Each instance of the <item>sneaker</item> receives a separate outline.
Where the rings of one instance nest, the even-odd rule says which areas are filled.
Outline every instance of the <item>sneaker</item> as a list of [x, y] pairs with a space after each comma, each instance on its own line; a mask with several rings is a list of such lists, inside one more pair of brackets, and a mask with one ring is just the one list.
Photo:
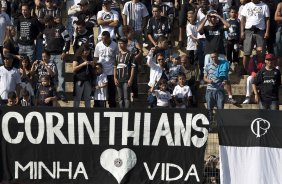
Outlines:
[[143, 47], [146, 48], [150, 45], [146, 43], [143, 43]]
[[249, 104], [250, 102], [250, 97], [246, 97], [246, 98], [243, 102], [243, 104]]
[[227, 102], [231, 104], [237, 104], [237, 101], [232, 98], [228, 98]]

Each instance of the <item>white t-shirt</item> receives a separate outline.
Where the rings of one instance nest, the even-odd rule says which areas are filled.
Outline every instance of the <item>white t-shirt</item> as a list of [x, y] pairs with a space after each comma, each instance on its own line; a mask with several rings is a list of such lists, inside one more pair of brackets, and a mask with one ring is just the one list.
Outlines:
[[238, 13], [238, 19], [241, 20], [242, 16], [241, 14], [243, 9], [245, 5], [241, 5], [239, 8]]
[[197, 50], [197, 43], [198, 42], [194, 41], [193, 40], [190, 36], [192, 35], [197, 38], [197, 26], [195, 25], [193, 25], [188, 22], [186, 27], [187, 41], [187, 45], [186, 50]]
[[169, 105], [169, 100], [172, 98], [170, 93], [168, 91], [154, 90], [153, 95], [156, 96], [157, 100], [157, 106], [164, 107], [168, 107]]
[[[105, 88], [95, 89], [94, 99], [97, 100], [105, 100], [109, 99], [106, 97], [108, 96], [107, 91], [107, 87], [103, 87]], [[108, 82], [107, 76], [103, 73], [103, 74], [98, 75], [96, 79], [96, 85], [101, 86], [107, 84], [105, 83], [109, 83]]]
[[114, 64], [116, 56], [118, 52], [118, 47], [116, 42], [112, 41], [111, 40], [111, 44], [108, 47], [104, 45], [105, 44], [101, 41], [96, 45], [94, 53], [94, 57], [98, 57], [99, 58], [98, 63], [101, 63], [103, 66], [103, 72], [107, 75], [113, 75], [114, 68]]
[[125, 3], [122, 13], [123, 14], [127, 16], [127, 25], [130, 25], [136, 31], [141, 31], [142, 29], [142, 22], [143, 18], [149, 16], [149, 15], [148, 11], [146, 7], [143, 3], [139, 2], [138, 3], [134, 3], [131, 1]]
[[244, 6], [240, 15], [246, 17], [246, 22], [245, 27], [246, 29], [250, 29], [253, 26], [255, 26], [261, 30], [265, 30], [266, 29], [265, 20], [266, 17], [270, 17], [269, 9], [267, 5], [265, 3], [261, 2], [258, 4], [254, 4], [253, 2], [249, 2]]
[[21, 83], [21, 77], [19, 71], [15, 68], [10, 69], [12, 70], [8, 70], [3, 66], [1, 66], [0, 69], [0, 95], [2, 99], [7, 99], [8, 97], [8, 93], [11, 91], [15, 91], [16, 89], [16, 85]]
[[[112, 10], [109, 12], [107, 12], [103, 10], [102, 10], [100, 11], [99, 11], [97, 15], [97, 19], [108, 20], [115, 20], [113, 21], [119, 20], [119, 16], [117, 11], [113, 10]], [[101, 35], [103, 31], [107, 31], [109, 32], [112, 39], [115, 39], [116, 38], [114, 30], [116, 28], [111, 26], [105, 25], [100, 25], [99, 27], [98, 40], [101, 40], [102, 36], [103, 35]]]
[[[176, 86], [175, 87], [173, 91], [173, 94], [172, 95], [180, 99], [183, 99], [183, 101], [186, 105], [188, 101], [188, 98], [192, 96], [192, 93], [189, 86], [186, 86], [188, 85], [182, 87], [178, 85]], [[181, 108], [185, 108], [185, 105], [184, 105], [182, 106], [181, 107]]]

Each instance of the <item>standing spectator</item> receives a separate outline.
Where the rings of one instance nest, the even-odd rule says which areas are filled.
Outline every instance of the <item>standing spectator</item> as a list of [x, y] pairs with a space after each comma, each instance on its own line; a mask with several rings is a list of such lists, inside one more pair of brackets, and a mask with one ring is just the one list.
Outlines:
[[30, 59], [31, 63], [32, 62], [34, 61], [35, 51], [35, 47], [34, 42], [37, 38], [41, 30], [40, 29], [40, 23], [37, 19], [37, 18], [31, 16], [30, 11], [30, 7], [26, 4], [22, 4], [21, 11], [22, 9], [22, 16], [21, 16], [15, 21], [15, 25], [17, 28], [19, 48], [19, 54], [23, 55], [27, 55]]
[[78, 4], [80, 7], [80, 11], [77, 12], [73, 14], [74, 18], [74, 23], [73, 21], [74, 25], [76, 21], [84, 21], [86, 25], [86, 29], [92, 33], [93, 33], [93, 28], [96, 23], [96, 14], [93, 13], [89, 8], [89, 4], [88, 0], [81, 0]]
[[98, 41], [101, 41], [103, 31], [107, 31], [110, 33], [111, 37], [111, 39], [115, 40], [116, 39], [115, 30], [119, 23], [119, 14], [115, 10], [111, 10], [111, 5], [112, 1], [110, 0], [103, 0], [103, 3], [102, 10], [98, 12], [97, 17], [97, 22], [99, 26]]
[[274, 56], [271, 54], [267, 54], [265, 58], [265, 66], [262, 70], [258, 72], [256, 77], [253, 83], [253, 88], [255, 95], [255, 100], [258, 104], [259, 102], [259, 107], [260, 109], [264, 109], [279, 110], [279, 88], [281, 84], [281, 74], [279, 70], [275, 68], [274, 60], [275, 60]]
[[35, 100], [35, 106], [53, 106], [53, 100], [54, 102], [57, 98], [56, 95], [56, 91], [54, 87], [51, 83], [50, 80], [51, 80], [49, 76], [47, 75], [42, 75], [40, 81], [41, 81], [38, 87]]
[[18, 95], [19, 93], [20, 95], [20, 88], [21, 78], [19, 73], [17, 69], [12, 66], [13, 58], [11, 55], [7, 55], [9, 56], [4, 56], [4, 66], [0, 66], [0, 98], [2, 101], [2, 105], [4, 101], [5, 105], [7, 102], [8, 96], [8, 92], [11, 91], [16, 91]]
[[239, 61], [239, 50], [240, 32], [240, 23], [239, 19], [236, 18], [236, 14], [237, 12], [235, 7], [230, 7], [229, 16], [230, 18], [226, 20], [229, 22], [230, 26], [227, 33], [227, 44], [226, 48], [227, 52], [227, 60], [232, 63], [238, 63]]
[[51, 55], [50, 59], [54, 64], [55, 62], [57, 70], [58, 78], [58, 95], [59, 99], [64, 100], [62, 101], [66, 100], [65, 93], [63, 70], [64, 70], [64, 62], [66, 54], [69, 50], [70, 46], [70, 37], [67, 31], [63, 25], [59, 23], [59, 24], [54, 22], [54, 17], [50, 15], [46, 15], [44, 19], [45, 19], [45, 28], [43, 32], [44, 44], [45, 50], [49, 52]]
[[177, 79], [180, 72], [182, 72], [182, 68], [179, 62], [179, 57], [178, 53], [174, 53], [173, 55], [172, 53], [171, 59], [171, 63], [167, 63], [168, 67], [168, 80], [169, 88], [172, 92], [174, 88], [177, 84]]
[[34, 1], [30, 0], [12, 0], [11, 7], [11, 15], [12, 23], [15, 23], [20, 16], [22, 16], [22, 6], [26, 4], [29, 8], [30, 12], [35, 8], [35, 4]]
[[171, 106], [171, 102], [170, 104], [171, 98], [172, 100], [171, 94], [168, 90], [168, 85], [167, 80], [163, 79], [160, 79], [159, 84], [159, 89], [154, 89], [152, 92], [153, 96], [155, 96], [157, 100], [157, 108], [166, 108]]
[[[29, 93], [32, 99], [34, 96], [34, 90], [32, 86], [33, 86], [33, 77], [31, 71], [31, 63], [28, 57], [27, 56], [23, 56], [21, 59], [21, 63], [20, 65], [19, 72], [21, 76], [21, 87], [23, 90], [27, 90]], [[19, 97], [22, 97], [22, 94], [19, 94]]]
[[192, 98], [193, 98], [190, 105], [194, 106], [192, 107], [197, 107], [198, 99], [198, 92], [197, 90], [199, 86], [199, 71], [195, 64], [193, 65], [189, 60], [187, 56], [188, 55], [183, 55], [180, 57], [180, 61], [182, 68], [182, 73], [185, 74], [186, 81], [186, 85], [188, 85], [189, 86], [192, 93]]
[[248, 71], [249, 76], [247, 77], [246, 86], [246, 97], [244, 101], [243, 100], [243, 104], [249, 104], [251, 99], [251, 95], [253, 91], [252, 85], [255, 78], [258, 72], [264, 67], [265, 61], [265, 55], [263, 52], [263, 48], [261, 47], [257, 47], [256, 50], [256, 54], [251, 57], [253, 58], [250, 59]]
[[96, 77], [94, 93], [94, 107], [106, 107], [106, 102], [108, 99], [108, 83], [107, 74], [106, 76], [103, 72], [103, 65], [100, 63], [96, 63], [95, 66], [95, 71]]
[[192, 64], [194, 64], [196, 56], [197, 44], [198, 46], [197, 33], [198, 33], [197, 30], [196, 24], [194, 20], [194, 12], [192, 11], [191, 13], [191, 11], [187, 13], [187, 24], [186, 28], [187, 40], [187, 45], [186, 49], [189, 60]]
[[[11, 24], [10, 20], [6, 18], [6, 16], [2, 13], [0, 13], [0, 55], [1, 53], [0, 61], [0, 65], [4, 64], [3, 63], [2, 60], [3, 62], [3, 46], [5, 35], [6, 27]], [[1, 6], [2, 6], [0, 2], [0, 8], [1, 10]]]
[[151, 45], [155, 47], [156, 45], [157, 47], [157, 40], [159, 37], [160, 36], [164, 36], [167, 38], [169, 38], [170, 30], [170, 25], [167, 17], [161, 16], [161, 10], [159, 6], [155, 5], [153, 5], [152, 11], [153, 17], [150, 18], [147, 25], [147, 34], [148, 40], [149, 40]]
[[[218, 59], [218, 55], [216, 52], [212, 52], [211, 55], [212, 62], [207, 64], [205, 67], [204, 72], [204, 80], [207, 84], [206, 94], [205, 97], [207, 104], [207, 108], [209, 112], [209, 120], [213, 120], [213, 108], [217, 106], [217, 109], [223, 109], [224, 107], [224, 86], [228, 81], [228, 77], [229, 65], [228, 61], [224, 60], [220, 60]], [[223, 70], [220, 75], [218, 71], [220, 67]]]
[[134, 55], [135, 65], [135, 69], [134, 74], [135, 72], [134, 78], [131, 89], [133, 94], [133, 98], [138, 98], [138, 82], [137, 84], [138, 78], [138, 68], [140, 68], [140, 71], [143, 72], [142, 70], [143, 68], [143, 61], [142, 63], [143, 58], [143, 54], [142, 45], [136, 41], [134, 34], [134, 30], [129, 26], [124, 26], [123, 29], [122, 28], [124, 34], [128, 41], [127, 45], [127, 49], [130, 53]]
[[128, 25], [132, 27], [134, 29], [137, 41], [142, 44], [142, 34], [147, 23], [147, 18], [149, 15], [148, 11], [145, 5], [138, 0], [132, 0], [125, 3], [122, 13], [123, 19], [123, 26]]
[[[210, 55], [215, 49], [219, 55], [220, 59], [225, 59], [224, 38], [224, 31], [230, 27], [230, 24], [219, 15], [217, 13], [215, 10], [210, 10], [212, 11], [209, 11], [205, 18], [200, 24], [197, 30], [200, 34], [205, 34], [206, 39], [205, 54], [205, 59], [204, 68], [208, 63], [212, 62], [211, 61]], [[210, 25], [205, 26], [205, 24], [208, 20], [209, 24]]]
[[245, 69], [246, 72], [250, 58], [250, 56], [254, 47], [255, 43], [257, 47], [261, 47], [265, 48], [265, 40], [269, 38], [270, 25], [269, 14], [269, 9], [267, 5], [261, 1], [257, 0], [252, 0], [252, 2], [247, 3], [242, 10], [241, 15], [241, 39], [244, 40], [243, 46], [244, 50], [243, 65]]
[[49, 52], [45, 51], [43, 51], [42, 56], [42, 60], [36, 60], [36, 61], [32, 63], [31, 71], [31, 75], [34, 76], [35, 76], [36, 79], [35, 79], [38, 84], [37, 87], [41, 82], [40, 80], [43, 75], [45, 75], [49, 76], [51, 85], [53, 85], [54, 86], [56, 82], [56, 78], [55, 77], [57, 73], [55, 62], [54, 64], [50, 59], [51, 56]]
[[10, 91], [8, 94], [8, 100], [7, 98], [8, 102], [7, 100], [7, 106], [12, 107], [12, 106], [16, 106], [17, 104], [17, 95], [14, 91]]
[[178, 84], [174, 89], [172, 94], [176, 105], [176, 108], [187, 108], [190, 102], [191, 100], [192, 102], [192, 93], [189, 86], [186, 85], [186, 79], [185, 74], [181, 73], [178, 76]]
[[169, 20], [169, 24], [172, 29], [174, 21], [175, 16], [173, 15], [175, 14], [174, 11], [174, 3], [170, 1], [171, 2], [167, 2], [166, 0], [154, 0], [154, 5], [156, 5], [160, 6], [161, 16], [164, 16], [168, 18]]
[[105, 30], [102, 34], [102, 41], [97, 44], [95, 48], [94, 57], [94, 63], [102, 63], [104, 73], [107, 75], [108, 83], [109, 107], [116, 107], [116, 97], [115, 99], [116, 93], [116, 89], [114, 79], [114, 64], [116, 56], [118, 52], [118, 47], [116, 42], [112, 41], [110, 37], [110, 33], [106, 31]]
[[3, 49], [3, 56], [13, 55], [13, 65], [14, 67], [19, 68], [20, 62], [19, 48], [18, 45], [16, 38], [15, 40], [16, 34], [16, 28], [13, 26], [7, 26], [6, 29], [4, 42]]
[[175, 8], [179, 9], [178, 13], [179, 17], [179, 26], [178, 43], [178, 48], [180, 49], [184, 47], [185, 45], [184, 43], [185, 29], [187, 22], [187, 13], [189, 10], [193, 10], [193, 8], [191, 4], [190, 3], [191, 1], [186, 0], [182, 0], [178, 2], [179, 1], [175, 0]]
[[277, 6], [274, 19], [275, 19], [277, 25], [276, 34], [276, 38], [274, 50], [275, 55], [277, 58], [277, 63], [276, 65], [280, 67], [280, 66], [282, 63], [282, 2], [280, 2]]
[[90, 48], [90, 52], [93, 56], [94, 48], [95, 48], [93, 32], [86, 29], [86, 25], [84, 21], [82, 20], [80, 20], [76, 22], [76, 33], [74, 38], [73, 49], [76, 54], [77, 49], [84, 44], [88, 44]]
[[115, 84], [117, 88], [118, 96], [119, 107], [122, 108], [129, 108], [130, 104], [130, 88], [133, 82], [134, 76], [134, 69], [135, 65], [134, 61], [134, 57], [127, 49], [127, 39], [123, 37], [118, 40], [119, 48], [119, 52], [116, 58], [116, 60], [114, 66], [114, 76]]
[[93, 61], [92, 56], [90, 52], [90, 48], [88, 44], [84, 44], [77, 50], [73, 63], [74, 83], [74, 91], [73, 89], [74, 95], [74, 102], [73, 107], [79, 107], [82, 96], [85, 103], [85, 108], [89, 108], [91, 107], [90, 100], [91, 102], [91, 97], [90, 97], [92, 89], [93, 68]]
[[[40, 22], [44, 25], [45, 23], [44, 19], [46, 15], [49, 15], [55, 18], [60, 19], [62, 16], [61, 10], [55, 6], [54, 7], [54, 3], [53, 1], [55, 0], [45, 0], [45, 6], [42, 7], [39, 11], [38, 18]], [[58, 23], [62, 21], [58, 20], [56, 22]]]

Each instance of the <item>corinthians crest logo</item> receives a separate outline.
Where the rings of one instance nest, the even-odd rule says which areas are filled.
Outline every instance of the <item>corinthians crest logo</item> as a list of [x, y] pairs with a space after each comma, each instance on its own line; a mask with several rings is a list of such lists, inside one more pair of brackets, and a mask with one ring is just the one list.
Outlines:
[[264, 119], [260, 118], [256, 118], [256, 119], [252, 121], [251, 125], [251, 129], [254, 134], [255, 134], [257, 138], [262, 136], [265, 135], [270, 127], [270, 122]]

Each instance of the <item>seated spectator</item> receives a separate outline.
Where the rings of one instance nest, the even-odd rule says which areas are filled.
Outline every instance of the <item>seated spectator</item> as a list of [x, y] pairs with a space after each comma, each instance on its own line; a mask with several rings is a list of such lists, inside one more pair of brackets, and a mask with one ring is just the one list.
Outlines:
[[118, 94], [118, 99], [119, 107], [122, 108], [129, 108], [130, 104], [130, 88], [133, 82], [134, 76], [134, 67], [135, 69], [134, 57], [127, 49], [127, 40], [124, 36], [118, 40], [119, 48], [119, 52], [116, 58], [116, 60], [114, 66], [114, 79]]
[[88, 44], [84, 44], [77, 50], [73, 63], [74, 83], [74, 91], [73, 89], [74, 95], [74, 100], [73, 107], [79, 107], [82, 96], [85, 103], [85, 108], [89, 108], [91, 107], [90, 100], [91, 102], [91, 97], [90, 97], [92, 90], [92, 86], [93, 72], [94, 74], [93, 67], [93, 58], [90, 52], [90, 48]]
[[159, 37], [160, 36], [164, 36], [167, 38], [169, 38], [170, 30], [170, 25], [167, 17], [161, 16], [161, 10], [159, 6], [155, 5], [153, 5], [152, 14], [153, 12], [153, 17], [150, 18], [147, 25], [147, 34], [148, 40], [149, 40], [151, 45], [155, 47], [157, 46], [157, 41]]
[[187, 108], [189, 104], [192, 99], [192, 93], [189, 86], [186, 85], [186, 79], [185, 74], [181, 73], [178, 76], [178, 84], [174, 89], [172, 94], [173, 96], [174, 101], [176, 105], [176, 108]]
[[281, 84], [281, 74], [279, 70], [275, 68], [275, 59], [273, 55], [271, 54], [267, 54], [265, 58], [265, 67], [260, 70], [257, 74], [256, 78], [255, 78], [252, 86], [254, 91], [255, 97], [255, 102], [260, 104], [259, 105], [259, 109], [264, 109], [279, 110], [279, 88]]
[[34, 100], [33, 96], [31, 96], [28, 90], [24, 89], [21, 91], [21, 97], [19, 103], [20, 106], [34, 106]]
[[166, 63], [170, 58], [170, 52], [168, 48], [168, 39], [164, 36], [159, 36], [158, 40], [157, 41], [157, 46], [155, 48], [154, 54], [156, 54], [161, 53], [165, 58]]
[[153, 89], [152, 92], [153, 96], [155, 96], [157, 100], [157, 108], [166, 108], [171, 106], [171, 104], [170, 102], [172, 98], [170, 92], [168, 90], [168, 85], [167, 80], [163, 79], [160, 79], [159, 84], [159, 89]]
[[96, 79], [94, 85], [95, 86], [94, 91], [94, 107], [106, 107], [106, 102], [108, 99], [108, 82], [107, 75], [103, 73], [103, 65], [100, 63], [96, 63], [95, 66], [95, 71]]
[[252, 56], [249, 63], [249, 67], [248, 71], [249, 75], [246, 82], [246, 98], [243, 103], [244, 104], [249, 104], [250, 102], [251, 96], [253, 91], [252, 84], [254, 80], [254, 79], [259, 71], [264, 67], [265, 63], [265, 55], [263, 52], [263, 48], [261, 47], [257, 47], [256, 50], [256, 54]]
[[7, 101], [8, 99], [7, 106], [13, 107], [11, 106], [16, 106], [17, 102], [17, 95], [14, 91], [10, 91], [9, 93], [8, 91], [8, 97]]
[[11, 55], [6, 55], [8, 56], [4, 56], [4, 65], [0, 67], [0, 101], [2, 105], [7, 103], [8, 95], [9, 91], [16, 91], [18, 95], [19, 93], [20, 95], [20, 88], [21, 78], [18, 69], [17, 69], [12, 66], [13, 58]]
[[38, 87], [35, 99], [35, 106], [53, 106], [53, 103], [56, 99], [57, 101], [56, 92], [56, 91], [54, 87], [51, 83], [50, 81], [50, 77], [47, 75], [42, 75], [40, 79], [41, 82]]

